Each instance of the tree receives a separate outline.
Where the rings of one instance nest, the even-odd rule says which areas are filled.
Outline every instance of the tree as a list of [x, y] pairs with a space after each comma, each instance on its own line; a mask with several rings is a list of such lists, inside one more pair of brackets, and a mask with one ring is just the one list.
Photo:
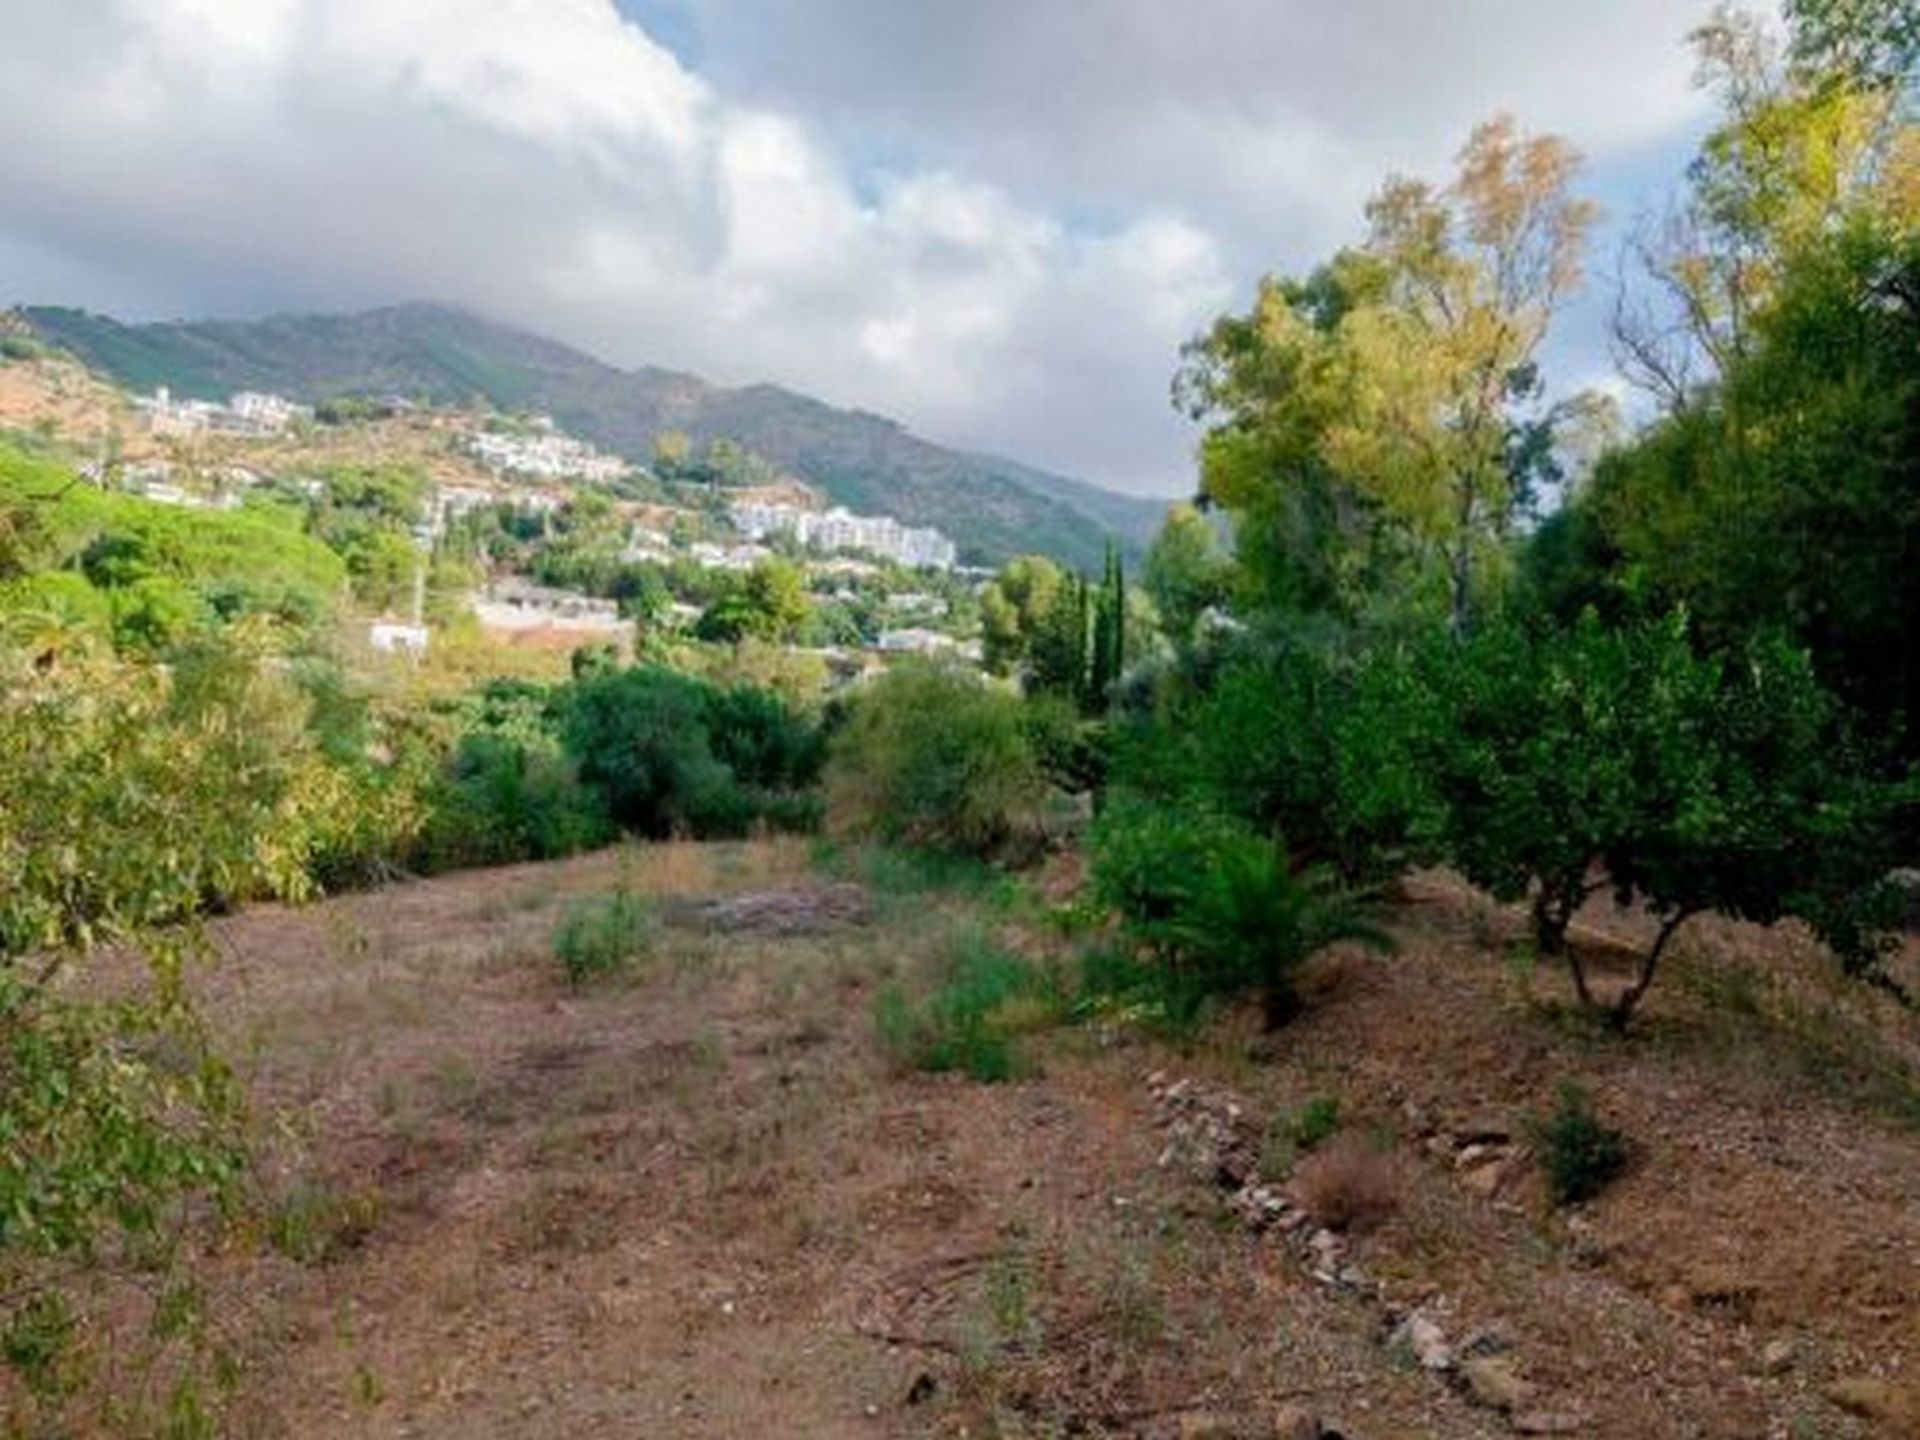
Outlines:
[[1183, 643], [1191, 640], [1201, 615], [1226, 602], [1231, 566], [1210, 524], [1192, 505], [1173, 506], [1146, 556], [1142, 582], [1157, 608], [1168, 636]]
[[1055, 611], [1063, 593], [1069, 588], [1067, 577], [1055, 563], [1041, 555], [1025, 555], [1008, 561], [982, 591], [980, 602], [985, 663], [992, 672], [1003, 675], [1014, 673], [1031, 658], [1034, 640]]
[[1784, 8], [1793, 31], [1793, 55], [1798, 64], [1818, 75], [1838, 76], [1857, 85], [1874, 88], [1895, 88], [1910, 83], [1920, 56], [1920, 10], [1909, 0], [1788, 0]]
[[1629, 238], [1625, 260], [1633, 284], [1623, 284], [1615, 300], [1614, 351], [1624, 376], [1673, 414], [1686, 408], [1735, 369], [1753, 341], [1755, 319], [1767, 311], [1794, 256], [1844, 230], [1849, 216], [1871, 211], [1908, 225], [1920, 211], [1920, 140], [1905, 119], [1899, 95], [1884, 85], [1856, 83], [1845, 71], [1843, 28], [1882, 9], [1878, 0], [1810, 0], [1788, 8], [1796, 20], [1793, 65], [1761, 18], [1724, 4], [1693, 35], [1701, 84], [1715, 93], [1724, 114], [1690, 167], [1686, 192], [1659, 222], [1643, 220]]
[[1389, 181], [1369, 204], [1370, 239], [1305, 282], [1264, 283], [1252, 316], [1224, 322], [1192, 347], [1175, 391], [1197, 417], [1213, 420], [1202, 450], [1205, 493], [1258, 524], [1249, 539], [1276, 537], [1294, 551], [1298, 594], [1321, 604], [1373, 588], [1367, 581], [1404, 558], [1439, 566], [1454, 631], [1469, 629], [1480, 572], [1509, 535], [1524, 488], [1516, 482], [1514, 432], [1542, 393], [1536, 358], [1556, 312], [1577, 286], [1594, 207], [1570, 193], [1579, 158], [1561, 139], [1524, 136], [1509, 118], [1478, 126], [1459, 155], [1457, 179], [1445, 190], [1401, 177]]
[[798, 565], [778, 557], [769, 557], [758, 562], [746, 577], [745, 594], [760, 620], [754, 632], [762, 638], [779, 642], [789, 641], [805, 622], [812, 609], [805, 573]]
[[[1786, 265], [1719, 389], [1606, 459], [1566, 518], [1535, 538], [1533, 570], [1555, 562], [1563, 617], [1594, 600], [1615, 612], [1687, 606], [1706, 644], [1724, 649], [1763, 629], [1779, 628], [1808, 648], [1824, 681], [1912, 750], [1920, 741], [1920, 666], [1913, 661], [1911, 637], [1920, 621], [1920, 379], [1920, 247], [1910, 234], [1863, 214], [1835, 235], [1803, 248]], [[1576, 535], [1585, 554], [1549, 560], [1546, 546]]]
[[[1444, 724], [1431, 732], [1423, 767], [1434, 777], [1444, 811], [1444, 853], [1470, 880], [1504, 900], [1530, 900], [1539, 951], [1565, 959], [1581, 1003], [1624, 1029], [1651, 985], [1673, 936], [1692, 917], [1708, 911], [1765, 924], [1791, 914], [1808, 921], [1854, 973], [1876, 976], [1882, 956], [1878, 909], [1888, 875], [1911, 843], [1916, 783], [1855, 738], [1844, 709], [1817, 682], [1806, 654], [1776, 637], [1758, 635], [1730, 656], [1701, 656], [1678, 617], [1608, 630], [1590, 615], [1566, 630], [1498, 627], [1432, 656], [1427, 670], [1443, 699]], [[1659, 925], [1631, 980], [1603, 1003], [1566, 931], [1586, 898], [1602, 890], [1644, 903]]]
[[827, 776], [829, 815], [851, 830], [891, 840], [986, 857], [1036, 833], [1047, 784], [1018, 697], [967, 670], [911, 663], [891, 671], [861, 693], [844, 728], [834, 740]]

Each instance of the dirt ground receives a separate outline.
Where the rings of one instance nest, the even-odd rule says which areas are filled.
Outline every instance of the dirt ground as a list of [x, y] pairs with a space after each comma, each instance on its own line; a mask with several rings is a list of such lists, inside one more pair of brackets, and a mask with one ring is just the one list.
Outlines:
[[[728, 930], [699, 901], [827, 886], [799, 842], [662, 846], [415, 883], [297, 911], [258, 909], [219, 924], [220, 963], [202, 980], [211, 1021], [239, 1052], [270, 1134], [271, 1242], [226, 1241], [205, 1263], [234, 1364], [222, 1425], [232, 1435], [378, 1437], [1272, 1435], [1290, 1406], [1354, 1440], [1568, 1433], [1602, 1438], [1920, 1435], [1920, 1041], [1913, 1018], [1835, 980], [1801, 941], [1702, 922], [1685, 939], [1628, 1039], [1597, 1033], [1567, 1014], [1559, 974], [1525, 964], [1515, 920], [1438, 878], [1415, 884], [1389, 915], [1396, 955], [1335, 954], [1314, 968], [1306, 1014], [1275, 1036], [1234, 1015], [1177, 1044], [1097, 1021], [1031, 1037], [1032, 1076], [1003, 1086], [891, 1070], [873, 1038], [876, 988], [924, 972], [970, 927], [1038, 951], [1067, 951], [1040, 899], [991, 890], [836, 889], [809, 927], [786, 900], [735, 907]], [[1391, 1158], [1393, 1213], [1346, 1245], [1371, 1294], [1320, 1278], [1282, 1231], [1250, 1229], [1221, 1187], [1169, 1155], [1165, 1087], [1182, 1079], [1232, 1103], [1253, 1135], [1318, 1096]], [[1526, 1122], [1577, 1077], [1633, 1145], [1626, 1176], [1571, 1216], [1547, 1206]], [[573, 989], [553, 958], [553, 929], [569, 903], [619, 887], [658, 897], [649, 949], [629, 974]], [[1505, 1413], [1469, 1384], [1425, 1369], [1391, 1319], [1415, 1310], [1526, 1387]], [[1596, 913], [1576, 932], [1600, 964], [1633, 917]]]

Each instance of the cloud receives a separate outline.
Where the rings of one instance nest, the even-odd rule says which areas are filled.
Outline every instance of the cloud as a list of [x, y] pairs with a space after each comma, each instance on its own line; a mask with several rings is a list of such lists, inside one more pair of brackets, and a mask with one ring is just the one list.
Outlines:
[[1301, 265], [1351, 234], [1360, 198], [1387, 168], [1438, 169], [1473, 118], [1506, 104], [1604, 154], [1658, 142], [1694, 113], [1669, 0], [1627, 0], [1605, 7], [1481, 0], [1454, 6], [1135, 0], [1039, 5], [1003, 0], [657, 0], [628, 16], [607, 0], [23, 0], [0, 47], [0, 280], [11, 296], [161, 313], [229, 315], [431, 298], [457, 301], [625, 362], [679, 365], [731, 383], [767, 379], [904, 418], [928, 433], [1141, 489], [1184, 489], [1188, 438], [1165, 403], [1176, 346], [1272, 264]]

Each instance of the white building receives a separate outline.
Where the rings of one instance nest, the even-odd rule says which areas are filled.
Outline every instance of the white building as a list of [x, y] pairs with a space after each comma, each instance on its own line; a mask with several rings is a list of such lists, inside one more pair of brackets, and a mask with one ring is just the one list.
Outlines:
[[211, 433], [251, 438], [267, 438], [284, 432], [294, 421], [312, 416], [311, 409], [274, 394], [258, 392], [236, 392], [226, 404], [199, 400], [174, 400], [168, 387], [161, 386], [149, 397], [136, 397], [134, 405], [146, 415], [151, 434], [177, 438]]
[[569, 591], [509, 579], [493, 587], [485, 596], [474, 598], [471, 608], [485, 630], [512, 633], [547, 631], [618, 637], [627, 634], [632, 627], [619, 616], [617, 603]]
[[772, 556], [770, 548], [757, 544], [746, 544], [723, 546], [708, 542], [697, 542], [689, 547], [689, 555], [703, 567], [735, 571], [746, 571]]
[[775, 534], [790, 533], [802, 544], [829, 551], [854, 550], [868, 552], [911, 567], [951, 568], [957, 557], [956, 547], [938, 529], [905, 527], [891, 516], [860, 516], [838, 507], [822, 513], [787, 505], [744, 502], [732, 507], [731, 516], [738, 531], [755, 541]]
[[883, 631], [875, 641], [875, 649], [887, 653], [922, 654], [935, 654], [955, 649], [958, 643], [954, 638], [940, 632], [919, 628], [907, 628]]
[[417, 659], [426, 653], [429, 642], [429, 633], [426, 625], [389, 620], [377, 620], [372, 623], [369, 630], [369, 643], [374, 650], [384, 653], [404, 654]]
[[620, 458], [602, 453], [588, 443], [548, 428], [531, 435], [479, 432], [467, 436], [467, 448], [485, 467], [499, 474], [546, 479], [574, 479], [608, 482], [621, 478], [631, 468]]

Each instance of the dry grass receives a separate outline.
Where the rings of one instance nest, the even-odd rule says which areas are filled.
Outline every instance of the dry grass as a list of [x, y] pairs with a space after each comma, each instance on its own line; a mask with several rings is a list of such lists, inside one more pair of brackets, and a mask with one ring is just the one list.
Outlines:
[[1399, 1209], [1402, 1189], [1401, 1171], [1393, 1156], [1366, 1137], [1350, 1133], [1337, 1136], [1296, 1164], [1291, 1187], [1298, 1203], [1322, 1225], [1337, 1231], [1363, 1232], [1376, 1228]]
[[[1896, 1070], [1914, 1046], [1911, 1025], [1851, 990], [1827, 994], [1790, 938], [1700, 926], [1626, 1041], [1567, 1023], [1559, 974], [1515, 975], [1500, 953], [1510, 917], [1449, 896], [1401, 908], [1398, 957], [1331, 957], [1308, 1012], [1276, 1037], [1236, 1014], [1174, 1050], [1124, 1027], [1091, 1024], [1044, 1040], [1039, 1076], [1001, 1087], [887, 1070], [871, 1029], [874, 995], [890, 979], [923, 975], [968, 931], [1039, 955], [1068, 942], [991, 887], [914, 888], [902, 874], [864, 921], [809, 935], [720, 934], [673, 917], [717, 896], [819, 885], [805, 841], [662, 845], [429, 881], [299, 911], [263, 909], [220, 923], [224, 963], [200, 979], [216, 1027], [259, 1042], [248, 1062], [283, 1206], [278, 1246], [232, 1242], [206, 1259], [207, 1303], [237, 1338], [228, 1430], [239, 1436], [845, 1435], [1141, 1435], [1194, 1412], [1257, 1415], [1298, 1398], [1353, 1434], [1487, 1440], [1507, 1427], [1383, 1350], [1373, 1312], [1309, 1277], [1284, 1244], [1244, 1229], [1210, 1186], [1157, 1163], [1164, 1139], [1143, 1079], [1159, 1068], [1240, 1094], [1256, 1123], [1338, 1094], [1344, 1133], [1300, 1159], [1293, 1188], [1320, 1221], [1348, 1229], [1354, 1261], [1406, 1304], [1434, 1302], [1456, 1340], [1483, 1326], [1508, 1337], [1548, 1408], [1586, 1412], [1590, 1440], [1681, 1434], [1720, 1440], [1803, 1433], [1860, 1439], [1866, 1427], [1821, 1397], [1828, 1383], [1864, 1372], [1915, 1383], [1911, 1296], [1920, 1285], [1920, 1155], [1890, 1104], [1862, 1104], [1856, 1076]], [[1563, 1078], [1580, 1078], [1636, 1146], [1636, 1166], [1570, 1225], [1550, 1214], [1528, 1161], [1495, 1197], [1472, 1191], [1448, 1158], [1429, 1158], [1427, 1129], [1541, 1112]], [[551, 959], [551, 928], [570, 903], [620, 890], [659, 898], [658, 955], [615, 985], [572, 991]], [[1763, 1373], [1758, 1354], [1777, 1335], [1800, 1345], [1787, 1374]], [[1368, 1142], [1392, 1127], [1402, 1136], [1390, 1154]], [[1737, 1284], [1740, 1313], [1709, 1298]]]

